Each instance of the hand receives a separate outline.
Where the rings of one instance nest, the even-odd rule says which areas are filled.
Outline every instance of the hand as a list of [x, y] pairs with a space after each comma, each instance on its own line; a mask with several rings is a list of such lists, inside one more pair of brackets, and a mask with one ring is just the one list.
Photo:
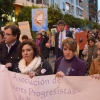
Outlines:
[[6, 63], [5, 67], [7, 68], [12, 67], [12, 63]]
[[100, 74], [93, 74], [95, 75], [91, 75], [91, 77], [99, 80], [100, 78]]
[[61, 71], [60, 71], [56, 73], [55, 77], [62, 77], [66, 75]]
[[30, 71], [28, 74], [30, 78], [33, 78], [35, 76], [35, 72], [30, 73]]

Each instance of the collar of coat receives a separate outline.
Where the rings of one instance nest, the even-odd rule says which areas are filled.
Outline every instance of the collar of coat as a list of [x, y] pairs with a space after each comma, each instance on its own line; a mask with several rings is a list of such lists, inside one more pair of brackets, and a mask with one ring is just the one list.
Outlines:
[[41, 57], [39, 56], [37, 57], [35, 57], [27, 67], [26, 65], [26, 61], [23, 59], [20, 60], [19, 65], [19, 70], [20, 70], [22, 74], [26, 74], [30, 71], [28, 70], [33, 70], [34, 71], [40, 66], [41, 62]]

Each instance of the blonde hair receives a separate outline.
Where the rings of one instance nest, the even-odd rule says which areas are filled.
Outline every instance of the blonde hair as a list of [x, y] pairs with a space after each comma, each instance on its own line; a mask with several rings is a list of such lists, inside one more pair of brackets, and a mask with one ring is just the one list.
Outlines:
[[[34, 16], [34, 23], [37, 25], [42, 25], [43, 27], [44, 23], [44, 12], [42, 10], [38, 10], [38, 12], [37, 10]], [[37, 23], [37, 17], [41, 14], [43, 14], [43, 16], [41, 24]]]
[[75, 52], [77, 48], [77, 41], [76, 43], [75, 39], [71, 38], [69, 38], [65, 39], [62, 43], [62, 47], [66, 46], [67, 47], [72, 51]]

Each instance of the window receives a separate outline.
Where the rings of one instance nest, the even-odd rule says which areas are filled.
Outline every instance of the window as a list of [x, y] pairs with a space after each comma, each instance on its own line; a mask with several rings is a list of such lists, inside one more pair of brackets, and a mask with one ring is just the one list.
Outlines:
[[67, 2], [66, 4], [66, 8], [67, 12], [70, 12], [70, 6]]
[[96, 4], [96, 1], [94, 0], [94, 4]]
[[75, 7], [71, 6], [71, 11], [70, 9], [72, 15], [73, 13], [74, 15], [74, 8]]
[[76, 0], [76, 4], [79, 5], [79, 0]]
[[73, 0], [71, 0], [71, 3], [73, 3]]
[[42, 0], [36, 0], [36, 4], [42, 4]]
[[82, 16], [82, 10], [81, 10], [77, 8], [76, 12], [78, 16]]
[[51, 0], [51, 4], [54, 4], [54, 0]]
[[65, 3], [62, 2], [63, 10], [64, 12], [65, 10]]
[[34, 0], [30, 0], [33, 2], [34, 4]]

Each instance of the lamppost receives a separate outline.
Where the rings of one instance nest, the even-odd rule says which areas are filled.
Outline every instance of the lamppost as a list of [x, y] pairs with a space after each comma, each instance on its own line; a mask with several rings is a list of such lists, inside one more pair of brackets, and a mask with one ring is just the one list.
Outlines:
[[12, 21], [15, 22], [15, 10], [13, 8], [12, 17]]

